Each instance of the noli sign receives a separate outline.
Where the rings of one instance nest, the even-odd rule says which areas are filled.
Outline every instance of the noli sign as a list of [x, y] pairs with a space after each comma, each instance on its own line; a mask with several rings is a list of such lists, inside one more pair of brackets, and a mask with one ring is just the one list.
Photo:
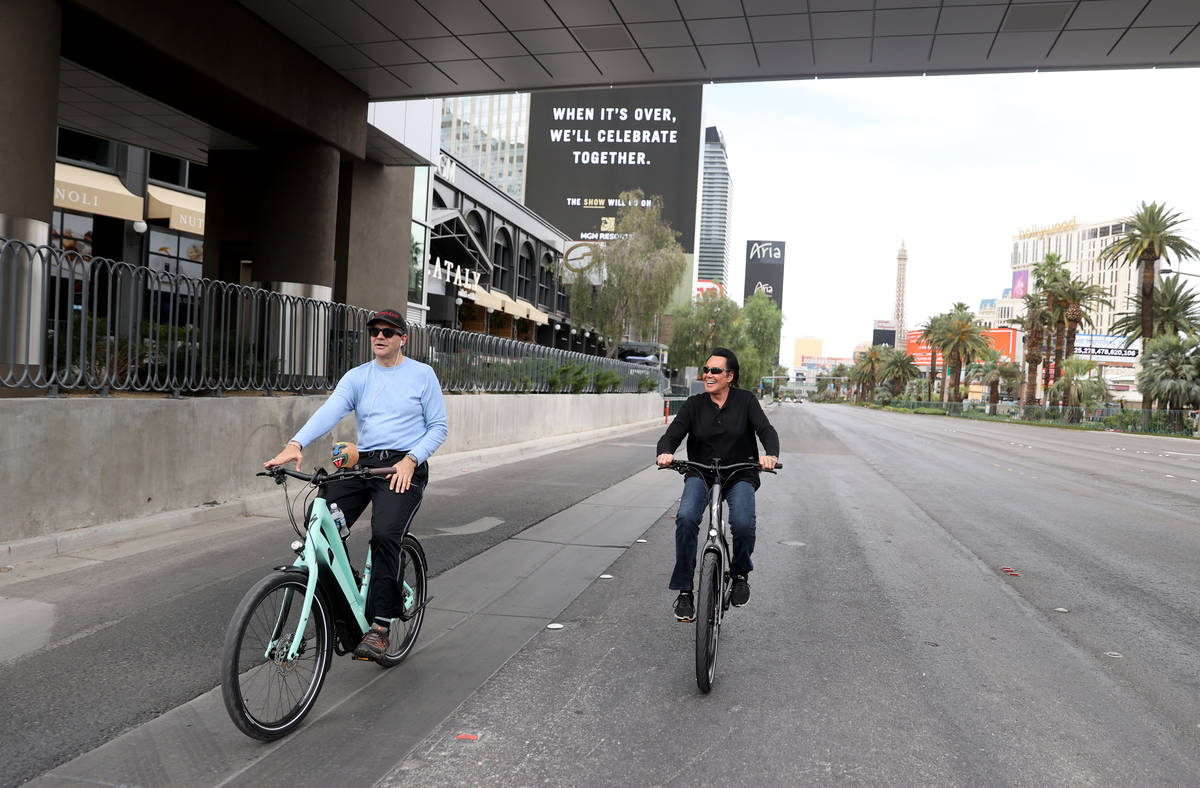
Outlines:
[[748, 298], [757, 292], [766, 293], [782, 311], [782, 300], [785, 252], [785, 241], [747, 241], [744, 289], [744, 298]]

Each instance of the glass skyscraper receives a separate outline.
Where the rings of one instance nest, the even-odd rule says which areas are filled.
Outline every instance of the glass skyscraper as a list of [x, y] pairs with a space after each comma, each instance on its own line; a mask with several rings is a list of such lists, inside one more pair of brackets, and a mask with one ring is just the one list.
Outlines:
[[729, 280], [730, 236], [730, 211], [732, 186], [723, 134], [713, 125], [705, 130], [697, 273], [697, 279], [716, 282], [727, 288]]
[[448, 98], [443, 100], [441, 133], [441, 147], [461, 162], [519, 202], [524, 202], [527, 139], [529, 116], [529, 93], [508, 93]]

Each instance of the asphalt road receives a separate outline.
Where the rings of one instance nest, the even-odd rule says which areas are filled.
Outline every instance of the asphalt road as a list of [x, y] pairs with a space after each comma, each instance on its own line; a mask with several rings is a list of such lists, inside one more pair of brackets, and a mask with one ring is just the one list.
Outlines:
[[[1193, 785], [1200, 783], [1197, 559], [1200, 547], [1200, 454], [1196, 442], [971, 422], [828, 406], [783, 406], [772, 416], [782, 434], [786, 472], [761, 488], [752, 603], [731, 616], [721, 648], [717, 685], [707, 697], [696, 690], [692, 669], [692, 627], [671, 621], [663, 586], [665, 549], [627, 552], [612, 568], [612, 585], [597, 584], [559, 615], [565, 629], [543, 633], [409, 754], [382, 782], [386, 785], [716, 785], [723, 784], [1032, 785]], [[670, 545], [672, 523], [665, 517], [647, 534], [650, 544]]]
[[[608, 574], [554, 608], [560, 631], [534, 626], [512, 646], [517, 652], [459, 706], [406, 724], [416, 737], [400, 741], [366, 700], [377, 688], [350, 697], [330, 719], [357, 725], [330, 755], [312, 731], [298, 731], [291, 747], [256, 754], [273, 779], [303, 782], [319, 759], [365, 764], [348, 784], [424, 785], [876, 784], [925, 785], [1200, 784], [1200, 590], [1195, 582], [1200, 554], [1200, 443], [1175, 439], [1088, 433], [805, 404], [779, 406], [770, 414], [781, 435], [786, 471], [765, 481], [758, 497], [758, 540], [751, 606], [733, 612], [723, 632], [716, 687], [701, 696], [692, 673], [692, 628], [670, 616], [671, 510], [650, 518], [645, 542], [617, 550]], [[44, 575], [0, 586], [0, 596], [56, 604], [50, 643], [0, 666], [0, 784], [18, 784], [200, 695], [216, 684], [216, 655], [229, 610], [264, 567], [279, 562], [291, 533], [276, 520], [260, 517], [264, 530], [228, 525], [182, 543], [151, 545], [133, 556], [91, 554], [76, 567], [46, 567]], [[526, 527], [645, 468], [653, 451], [651, 433], [439, 482], [418, 517], [434, 569], [443, 572], [488, 548], [518, 545]], [[430, 709], [447, 684], [423, 681], [420, 652], [377, 685], [401, 687], [410, 710]], [[485, 652], [503, 633], [498, 631], [453, 643], [457, 653]], [[250, 772], [238, 771], [193, 784], [252, 784]], [[368, 685], [369, 673], [346, 671], [341, 681]], [[131, 771], [122, 782], [155, 784]]]

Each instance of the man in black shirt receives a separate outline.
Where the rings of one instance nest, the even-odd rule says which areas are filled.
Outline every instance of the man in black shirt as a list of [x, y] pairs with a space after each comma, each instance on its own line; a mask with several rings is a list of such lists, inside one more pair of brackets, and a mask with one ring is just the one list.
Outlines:
[[[705, 391], [687, 399], [676, 417], [657, 444], [657, 465], [666, 466], [674, 460], [674, 452], [686, 434], [688, 457], [691, 461], [756, 462], [762, 469], [771, 470], [777, 465], [779, 453], [778, 436], [753, 393], [736, 387], [740, 366], [734, 353], [726, 348], [715, 348], [702, 369]], [[676, 519], [676, 562], [668, 587], [679, 592], [674, 604], [676, 619], [689, 622], [694, 618], [693, 579], [695, 568], [698, 530], [708, 499], [708, 481], [697, 472], [687, 475]], [[747, 470], [734, 474], [725, 491], [733, 540], [731, 605], [741, 607], [749, 601], [750, 593], [747, 575], [753, 568], [751, 557], [755, 541], [755, 492], [759, 485], [759, 471]], [[764, 449], [763, 457], [758, 454], [756, 434]]]

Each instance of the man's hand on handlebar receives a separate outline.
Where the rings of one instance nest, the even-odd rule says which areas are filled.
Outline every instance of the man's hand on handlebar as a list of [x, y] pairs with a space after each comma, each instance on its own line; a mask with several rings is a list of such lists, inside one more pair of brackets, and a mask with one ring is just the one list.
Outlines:
[[668, 467], [674, 460], [674, 455], [670, 453], [665, 453], [657, 456], [656, 463], [659, 467]]
[[772, 470], [778, 465], [778, 458], [773, 456], [766, 455], [759, 457], [759, 464], [762, 469], [768, 471]]
[[407, 455], [394, 466], [394, 470], [389, 479], [389, 488], [397, 493], [404, 493], [410, 488], [412, 478], [417, 467], [417, 462], [409, 455]]
[[293, 461], [296, 463], [296, 470], [300, 471], [303, 457], [300, 447], [294, 443], [289, 442], [278, 455], [264, 463], [264, 469], [269, 470]]

